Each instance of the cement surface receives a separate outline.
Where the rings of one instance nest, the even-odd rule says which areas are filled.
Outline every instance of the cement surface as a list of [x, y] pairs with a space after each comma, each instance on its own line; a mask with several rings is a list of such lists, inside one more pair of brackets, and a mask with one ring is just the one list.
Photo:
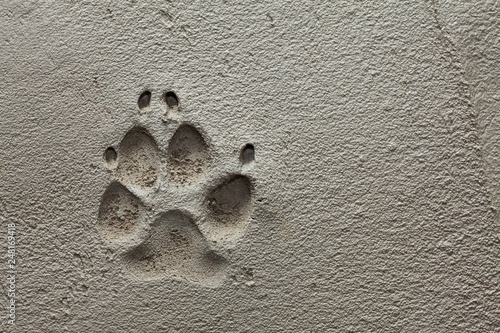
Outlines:
[[[423, 1], [386, 2], [350, 1], [189, 1], [46, 1], [4, 1], [0, 6], [1, 131], [0, 188], [2, 308], [0, 331], [29, 332], [492, 332], [500, 330], [498, 210], [500, 206], [499, 2]], [[9, 302], [7, 224], [16, 224], [15, 325], [8, 324]]]

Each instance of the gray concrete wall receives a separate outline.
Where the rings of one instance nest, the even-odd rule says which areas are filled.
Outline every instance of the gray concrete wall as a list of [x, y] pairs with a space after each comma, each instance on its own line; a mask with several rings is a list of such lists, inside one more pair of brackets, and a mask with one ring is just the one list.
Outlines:
[[188, 1], [4, 1], [0, 6], [1, 131], [0, 202], [1, 235], [1, 331], [24, 332], [434, 332], [492, 332], [500, 329], [498, 209], [500, 205], [499, 2], [431, 1]]

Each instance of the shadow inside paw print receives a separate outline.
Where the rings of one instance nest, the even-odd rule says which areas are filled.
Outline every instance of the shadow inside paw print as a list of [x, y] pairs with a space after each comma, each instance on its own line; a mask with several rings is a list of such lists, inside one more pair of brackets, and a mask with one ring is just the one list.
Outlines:
[[[137, 127], [130, 130], [116, 147], [109, 147], [104, 154], [104, 163], [114, 179], [103, 194], [99, 210], [97, 227], [100, 235], [113, 248], [119, 250], [123, 266], [132, 277], [142, 280], [149, 280], [167, 277], [175, 277], [210, 286], [219, 285], [225, 277], [230, 263], [218, 250], [226, 245], [234, 245], [235, 241], [243, 236], [252, 212], [252, 183], [248, 177], [239, 173], [218, 174], [212, 164], [210, 148], [201, 133], [191, 124], [164, 121], [168, 111], [161, 119], [169, 126], [178, 126], [171, 138], [166, 150], [161, 149], [145, 127]], [[186, 200], [192, 200], [194, 209], [189, 211], [168, 205], [170, 193], [175, 193], [181, 186], [192, 191]], [[147, 91], [140, 96], [138, 102], [140, 114], [146, 114], [150, 107], [151, 92]], [[240, 158], [242, 167], [253, 161], [253, 144], [251, 154], [243, 150]], [[205, 193], [203, 181], [208, 181], [211, 174], [220, 181]], [[170, 100], [164, 105], [175, 110], [177, 119], [181, 118], [176, 98], [176, 105]]]

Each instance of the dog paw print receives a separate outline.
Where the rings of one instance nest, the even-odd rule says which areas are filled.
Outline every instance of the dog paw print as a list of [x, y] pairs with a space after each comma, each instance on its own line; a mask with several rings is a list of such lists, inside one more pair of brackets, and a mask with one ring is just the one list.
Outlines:
[[[212, 149], [205, 138], [195, 126], [181, 122], [182, 116], [177, 97], [174, 93], [166, 93], [162, 97], [165, 112], [161, 118], [166, 126], [173, 127], [166, 148], [160, 147], [145, 126], [132, 128], [117, 145], [107, 148], [104, 153], [104, 165], [111, 174], [113, 179], [102, 197], [99, 209], [97, 226], [100, 235], [118, 255], [126, 271], [133, 277], [140, 280], [148, 280], [172, 277], [212, 286], [220, 284], [225, 277], [230, 264], [224, 256], [224, 251], [242, 237], [249, 221], [252, 210], [252, 182], [242, 171], [254, 162], [254, 147], [250, 143], [243, 147], [240, 154], [240, 169], [222, 175], [212, 163]], [[150, 115], [151, 92], [146, 91], [138, 99], [139, 113], [144, 117]]]

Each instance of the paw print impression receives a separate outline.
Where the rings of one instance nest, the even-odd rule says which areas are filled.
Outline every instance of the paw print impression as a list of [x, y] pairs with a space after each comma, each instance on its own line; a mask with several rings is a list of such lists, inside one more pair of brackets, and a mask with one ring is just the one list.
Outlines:
[[169, 211], [159, 216], [152, 225], [151, 233], [144, 243], [129, 252], [125, 258], [129, 270], [137, 277], [141, 279], [154, 279], [161, 275], [170, 275], [182, 277], [188, 280], [205, 284], [209, 284], [223, 279], [225, 270], [228, 264], [227, 260], [210, 250], [208, 244], [194, 223], [193, 219], [180, 211]]
[[98, 225], [101, 237], [109, 241], [124, 241], [130, 239], [136, 230], [141, 214], [142, 208], [139, 199], [135, 196], [122, 185], [114, 181], [108, 188], [104, 194], [102, 200], [98, 215]]
[[181, 185], [187, 185], [192, 183], [198, 179], [204, 172], [208, 166], [210, 161], [210, 157], [208, 153], [208, 147], [200, 133], [192, 126], [184, 124], [180, 126], [171, 139], [168, 151], [168, 165], [171, 181]]
[[121, 183], [129, 186], [143, 189], [155, 187], [157, 183], [160, 160], [160, 153], [155, 141], [144, 128], [134, 128], [126, 134], [118, 148], [118, 154], [114, 148], [108, 148], [105, 153], [105, 160], [107, 168], [112, 171], [116, 179]]
[[[131, 278], [141, 280], [152, 280], [168, 278], [176, 278], [207, 286], [216, 286], [221, 284], [227, 274], [230, 264], [224, 255], [227, 248], [235, 245], [237, 240], [243, 237], [252, 213], [253, 199], [253, 185], [250, 177], [244, 173], [254, 162], [254, 146], [248, 143], [235, 159], [241, 162], [232, 173], [219, 172], [213, 161], [211, 148], [204, 137], [196, 127], [182, 121], [182, 115], [177, 96], [172, 92], [162, 94], [160, 105], [166, 111], [157, 118], [167, 127], [176, 126], [163, 133], [173, 133], [166, 148], [160, 147], [145, 126], [134, 127], [126, 133], [119, 144], [109, 147], [104, 151], [103, 162], [111, 177], [111, 182], [102, 196], [98, 213], [97, 228], [100, 235], [110, 249], [117, 252], [118, 261]], [[153, 116], [151, 103], [153, 92], [145, 91], [138, 98], [138, 119]], [[205, 181], [213, 186], [203, 185]]]
[[232, 175], [225, 180], [208, 194], [205, 201], [206, 219], [202, 227], [205, 232], [213, 242], [222, 242], [224, 243], [231, 242], [242, 236], [250, 217], [252, 207], [251, 202], [252, 197], [251, 184], [247, 177], [240, 175]]

